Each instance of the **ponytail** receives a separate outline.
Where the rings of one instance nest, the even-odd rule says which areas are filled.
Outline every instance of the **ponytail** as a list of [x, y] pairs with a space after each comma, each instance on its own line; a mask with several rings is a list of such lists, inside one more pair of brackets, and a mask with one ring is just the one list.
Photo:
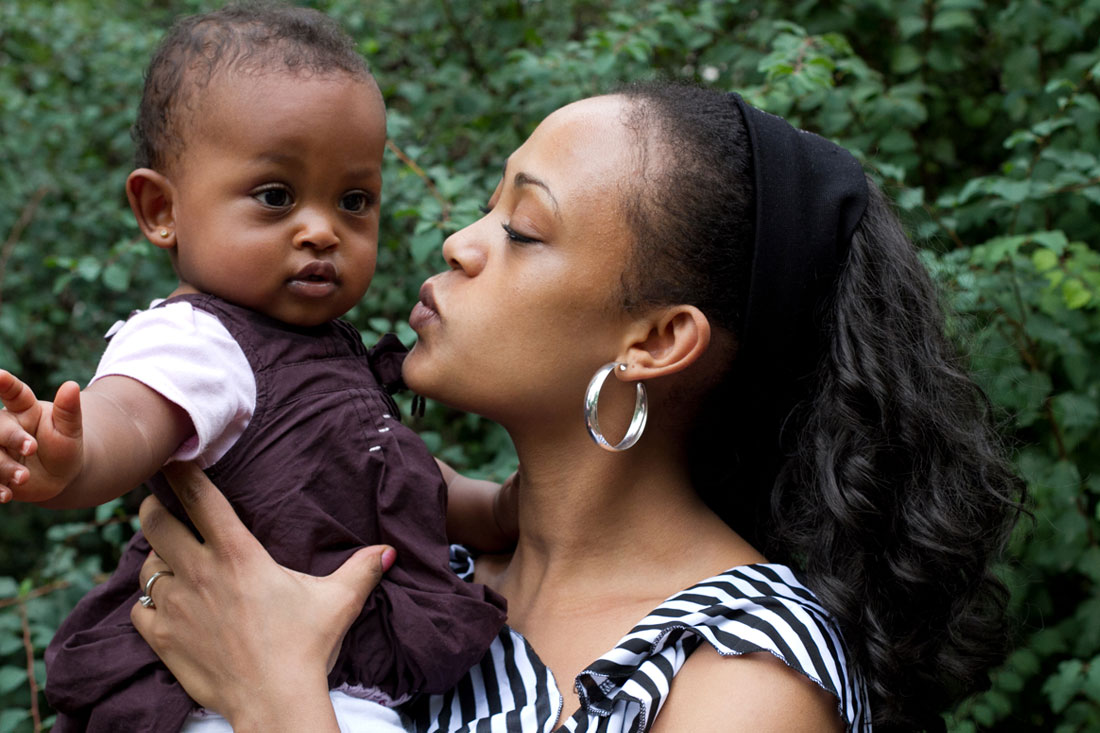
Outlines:
[[805, 409], [792, 455], [783, 465], [771, 496], [771, 549], [786, 560], [799, 562], [820, 600], [837, 617], [846, 640], [869, 681], [875, 723], [907, 730], [943, 727], [938, 714], [957, 697], [989, 686], [986, 671], [1007, 653], [1005, 610], [1009, 592], [991, 570], [1017, 518], [1022, 490], [993, 427], [987, 398], [967, 374], [947, 336], [935, 287], [881, 192], [871, 183], [868, 208], [853, 237], [849, 257], [839, 277], [828, 324], [828, 349], [817, 374], [817, 389]]

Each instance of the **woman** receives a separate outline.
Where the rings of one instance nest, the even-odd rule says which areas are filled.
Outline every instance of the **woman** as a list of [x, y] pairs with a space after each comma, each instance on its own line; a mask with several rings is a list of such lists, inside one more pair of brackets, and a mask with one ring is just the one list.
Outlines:
[[[1005, 591], [988, 570], [1015, 518], [1017, 487], [990, 428], [982, 395], [959, 368], [944, 337], [936, 293], [883, 198], [845, 151], [746, 105], [740, 97], [678, 86], [646, 86], [570, 104], [548, 117], [512, 156], [484, 217], [443, 243], [449, 270], [428, 280], [410, 319], [420, 338], [403, 367], [407, 384], [422, 394], [501, 422], [515, 442], [522, 468], [506, 494], [453, 494], [456, 513], [473, 498], [519, 526], [514, 552], [478, 558], [475, 577], [509, 599], [509, 628], [453, 694], [424, 699], [408, 711], [410, 728], [456, 730], [482, 719], [495, 730], [851, 730], [942, 727], [937, 712], [948, 702], [985, 684], [985, 671], [1003, 655]], [[393, 555], [387, 548], [364, 550], [331, 579], [304, 578], [279, 569], [238, 525], [202, 476], [177, 471], [176, 488], [207, 543], [201, 547], [152, 500], [142, 507], [143, 528], [162, 559], [150, 557], [142, 577], [171, 568], [155, 585], [156, 609], [134, 607], [133, 621], [197, 701], [225, 713], [237, 730], [335, 730], [324, 665], [359, 603]], [[638, 384], [648, 391], [648, 426], [630, 450], [602, 450], [634, 439], [643, 420]], [[809, 591], [788, 568], [799, 567]]]

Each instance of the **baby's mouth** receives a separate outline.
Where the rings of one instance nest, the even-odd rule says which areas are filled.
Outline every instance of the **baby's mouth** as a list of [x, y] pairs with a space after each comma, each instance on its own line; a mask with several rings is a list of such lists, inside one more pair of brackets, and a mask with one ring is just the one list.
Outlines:
[[338, 284], [337, 272], [335, 266], [328, 262], [316, 260], [306, 265], [288, 280], [288, 284], [293, 291], [301, 295], [309, 297], [322, 297], [331, 293], [335, 290]]

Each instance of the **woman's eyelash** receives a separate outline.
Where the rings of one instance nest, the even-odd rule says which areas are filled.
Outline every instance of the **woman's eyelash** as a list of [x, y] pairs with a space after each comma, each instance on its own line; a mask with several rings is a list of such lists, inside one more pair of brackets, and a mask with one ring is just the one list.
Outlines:
[[509, 224], [502, 223], [502, 227], [510, 240], [519, 243], [527, 244], [532, 243], [537, 243], [539, 240], [520, 234], [513, 229]]
[[477, 208], [484, 215], [491, 213], [493, 207], [486, 205], [482, 205]]

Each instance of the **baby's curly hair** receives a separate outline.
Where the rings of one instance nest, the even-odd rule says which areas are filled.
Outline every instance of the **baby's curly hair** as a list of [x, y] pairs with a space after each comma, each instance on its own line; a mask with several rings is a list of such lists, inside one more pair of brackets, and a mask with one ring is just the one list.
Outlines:
[[247, 1], [234, 3], [216, 11], [180, 18], [172, 25], [154, 53], [146, 73], [142, 98], [131, 134], [136, 144], [135, 166], [162, 170], [180, 153], [184, 142], [183, 129], [188, 117], [184, 111], [195, 111], [192, 102], [195, 92], [210, 83], [217, 73], [227, 70], [248, 73], [271, 71], [324, 75], [341, 73], [368, 80], [372, 78], [366, 63], [356, 50], [352, 40], [333, 19], [316, 10], [291, 6], [275, 2]]

